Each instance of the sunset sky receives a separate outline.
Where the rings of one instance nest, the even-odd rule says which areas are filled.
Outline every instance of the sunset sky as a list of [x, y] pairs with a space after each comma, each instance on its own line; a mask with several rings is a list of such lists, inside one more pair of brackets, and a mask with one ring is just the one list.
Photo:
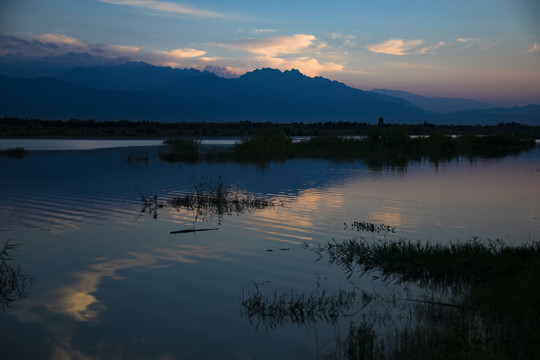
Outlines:
[[179, 68], [215, 66], [226, 72], [239, 75], [258, 68], [269, 67], [285, 70], [295, 68], [309, 76], [323, 76], [365, 90], [376, 88], [400, 89], [423, 95], [473, 98], [501, 105], [540, 104], [540, 0], [485, 0], [423, 1], [413, 0], [261, 1], [255, 0], [203, 1], [113, 0], [3, 0], [0, 6], [0, 55], [19, 54], [34, 56], [62, 55], [70, 51], [110, 57], [124, 56], [134, 60]]

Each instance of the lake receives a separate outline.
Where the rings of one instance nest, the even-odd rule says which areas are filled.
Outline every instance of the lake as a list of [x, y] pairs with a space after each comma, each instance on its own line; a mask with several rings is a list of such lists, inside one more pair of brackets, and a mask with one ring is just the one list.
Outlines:
[[[158, 143], [122, 143], [88, 146], [77, 141], [67, 147], [51, 140], [36, 148], [28, 147], [30, 153], [22, 159], [0, 156], [0, 246], [9, 240], [18, 246], [8, 254], [32, 280], [25, 299], [14, 301], [0, 315], [0, 356], [6, 359], [110, 359], [315, 359], [331, 352], [337, 338], [346, 337], [348, 324], [377, 309], [350, 306], [325, 319], [315, 315], [302, 318], [286, 315], [261, 317], [245, 304], [263, 294], [263, 299], [285, 301], [301, 297], [319, 299], [324, 295], [357, 288], [366, 293], [392, 290], [370, 274], [350, 277], [316, 248], [329, 241], [361, 237], [371, 241], [402, 238], [443, 243], [473, 238], [500, 239], [513, 246], [540, 239], [540, 147], [521, 155], [495, 159], [459, 159], [443, 163], [413, 162], [404, 167], [371, 167], [360, 161], [292, 160], [259, 165], [233, 163], [167, 163], [155, 156]], [[231, 194], [246, 198], [267, 200], [269, 206], [237, 208], [223, 213], [211, 208], [198, 210], [171, 206], [168, 200], [192, 194], [197, 189], [212, 188], [221, 182]], [[352, 225], [356, 222], [376, 225], [370, 229]]]

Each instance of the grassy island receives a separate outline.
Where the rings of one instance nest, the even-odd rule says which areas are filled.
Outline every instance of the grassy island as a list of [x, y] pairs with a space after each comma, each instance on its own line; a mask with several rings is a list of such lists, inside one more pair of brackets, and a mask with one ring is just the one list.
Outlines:
[[406, 164], [407, 161], [426, 158], [432, 161], [449, 160], [456, 157], [499, 157], [532, 150], [535, 146], [534, 139], [525, 137], [496, 135], [480, 136], [472, 134], [454, 137], [435, 132], [428, 136], [410, 136], [405, 126], [395, 126], [388, 129], [374, 125], [366, 137], [336, 136], [331, 135], [310, 137], [296, 142], [284, 133], [273, 134], [263, 129], [253, 136], [244, 138], [231, 148], [214, 148], [203, 151], [198, 141], [181, 139], [167, 141], [168, 149], [162, 155], [163, 159], [175, 161], [195, 161], [199, 160], [216, 161], [232, 161], [255, 162], [280, 161], [296, 158], [317, 158], [339, 160], [361, 159], [376, 163]]

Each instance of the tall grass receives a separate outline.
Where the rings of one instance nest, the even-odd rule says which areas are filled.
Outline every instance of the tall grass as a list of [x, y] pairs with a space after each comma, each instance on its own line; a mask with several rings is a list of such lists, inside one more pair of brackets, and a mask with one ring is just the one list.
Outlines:
[[15, 263], [11, 253], [15, 250], [17, 246], [8, 240], [0, 251], [0, 304], [5, 312], [12, 302], [22, 299], [27, 298], [27, 286], [32, 284], [32, 279], [24, 272], [20, 263]]
[[[293, 289], [279, 293], [275, 291], [266, 296], [257, 284], [254, 291], [242, 293], [241, 304], [242, 314], [256, 327], [263, 325], [268, 331], [287, 324], [312, 325], [322, 322], [333, 324], [343, 320], [349, 321], [348, 332], [344, 338], [337, 335], [334, 341], [324, 342], [321, 358], [339, 359], [540, 359], [540, 242], [533, 242], [513, 248], [500, 241], [474, 238], [463, 242], [454, 242], [444, 245], [418, 241], [397, 240], [371, 241], [356, 239], [341, 242], [331, 241], [314, 248], [305, 243], [305, 247], [327, 257], [330, 264], [340, 266], [349, 277], [370, 275], [386, 283], [395, 285], [389, 293], [370, 293], [355, 286], [351, 290], [321, 291], [318, 283], [316, 291], [306, 294]], [[410, 285], [418, 289], [410, 292]]]
[[365, 329], [367, 324], [352, 325], [348, 336], [341, 349], [344, 358], [386, 358], [399, 359], [418, 358], [441, 359], [465, 358], [474, 359], [489, 359], [540, 358], [540, 243], [534, 242], [518, 247], [509, 247], [501, 241], [484, 241], [474, 238], [465, 242], [456, 242], [446, 245], [402, 240], [369, 242], [363, 239], [340, 242], [331, 241], [316, 251], [326, 253], [330, 263], [341, 267], [348, 275], [369, 273], [376, 274], [384, 281], [393, 282], [398, 285], [414, 284], [426, 288], [425, 298], [408, 299], [414, 307], [415, 324], [395, 332], [392, 341], [388, 342], [384, 351], [379, 348], [369, 348], [369, 357], [360, 356], [355, 349], [363, 346]]

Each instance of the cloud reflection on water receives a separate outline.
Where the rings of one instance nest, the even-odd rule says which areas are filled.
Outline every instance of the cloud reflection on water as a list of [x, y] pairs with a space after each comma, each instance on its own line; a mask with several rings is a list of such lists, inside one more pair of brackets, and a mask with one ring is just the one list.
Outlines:
[[[166, 262], [176, 262], [188, 264], [192, 264], [202, 259], [226, 259], [223, 255], [218, 253], [217, 249], [202, 246], [183, 244], [176, 244], [177, 249], [159, 248], [150, 249], [148, 253], [142, 252], [129, 252], [130, 258], [110, 259], [93, 259], [99, 262], [88, 265], [89, 269], [72, 273], [70, 277], [76, 279], [73, 283], [50, 290], [43, 299], [38, 297], [28, 300], [26, 308], [44, 305], [50, 311], [54, 313], [62, 313], [70, 316], [74, 321], [93, 321], [98, 320], [101, 311], [107, 307], [98, 300], [99, 286], [103, 279], [107, 277], [116, 280], [128, 280], [128, 275], [119, 272], [141, 268], [149, 269], [171, 266]], [[23, 313], [18, 314], [21, 320], [31, 320]]]

